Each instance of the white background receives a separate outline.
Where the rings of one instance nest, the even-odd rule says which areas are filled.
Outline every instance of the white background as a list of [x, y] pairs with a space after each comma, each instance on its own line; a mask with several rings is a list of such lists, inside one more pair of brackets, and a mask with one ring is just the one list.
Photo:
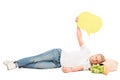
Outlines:
[[120, 62], [119, 54], [120, 52], [120, 35], [119, 37], [120, 31], [120, 21], [119, 0], [0, 0], [0, 68], [1, 80], [7, 80], [11, 79], [18, 80], [24, 79], [35, 80], [54, 80], [52, 79], [61, 80], [69, 80], [67, 79], [74, 80], [110, 80], [114, 79], [117, 80], [117, 79], [119, 72], [119, 67], [117, 72], [111, 73], [110, 74], [106, 76], [102, 75], [94, 75], [88, 72], [81, 72], [71, 73], [65, 74], [60, 71], [60, 69], [46, 70], [40, 70], [22, 69], [18, 69], [10, 71], [7, 71], [5, 66], [1, 63], [5, 60], [15, 60], [28, 56], [35, 55], [50, 49], [55, 48], [61, 48], [67, 51], [79, 50], [79, 47], [76, 36], [76, 26], [75, 19], [77, 15], [84, 11], [87, 11], [97, 15], [102, 18], [103, 23], [102, 27], [98, 33], [92, 34], [89, 38], [86, 32], [82, 30], [83, 34], [83, 38], [85, 42], [89, 47], [91, 50], [93, 54], [98, 53], [102, 53], [108, 58], [114, 59]]

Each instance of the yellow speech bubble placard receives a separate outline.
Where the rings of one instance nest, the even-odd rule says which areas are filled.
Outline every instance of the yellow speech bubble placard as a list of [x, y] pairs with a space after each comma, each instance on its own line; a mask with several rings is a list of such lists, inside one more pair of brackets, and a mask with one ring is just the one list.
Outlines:
[[88, 12], [84, 12], [80, 13], [80, 15], [78, 16], [77, 25], [78, 27], [86, 31], [87, 31], [88, 35], [90, 36], [91, 33], [94, 33], [99, 31], [99, 30], [102, 26], [102, 22], [101, 18], [95, 15]]

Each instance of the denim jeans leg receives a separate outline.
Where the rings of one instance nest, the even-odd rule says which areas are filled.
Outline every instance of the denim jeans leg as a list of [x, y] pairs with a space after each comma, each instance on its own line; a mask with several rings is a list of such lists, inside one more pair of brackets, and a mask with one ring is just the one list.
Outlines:
[[[60, 65], [57, 63], [55, 65], [55, 61], [56, 62], [59, 62], [60, 58], [59, 60], [61, 53], [61, 49], [57, 48], [59, 49], [55, 49], [49, 50], [45, 52], [35, 56], [27, 57], [21, 59], [16, 61], [16, 62], [18, 65], [18, 67], [23, 67], [27, 65], [40, 62], [44, 62], [49, 61], [50, 62], [54, 62], [55, 66], [56, 65]], [[56, 61], [57, 60], [59, 61]], [[36, 68], [37, 68], [37, 67], [36, 66]]]
[[56, 64], [55, 66], [55, 63], [47, 61], [45, 62], [41, 62], [33, 63], [23, 66], [23, 68], [27, 68], [38, 69], [45, 69], [58, 68]]

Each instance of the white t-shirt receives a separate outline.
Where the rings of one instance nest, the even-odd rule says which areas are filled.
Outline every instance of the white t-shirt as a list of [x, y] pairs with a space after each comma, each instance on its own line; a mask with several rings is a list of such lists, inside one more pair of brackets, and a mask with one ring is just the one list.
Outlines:
[[91, 65], [89, 60], [90, 52], [90, 51], [86, 45], [83, 45], [80, 50], [80, 51], [67, 52], [63, 51], [62, 50], [60, 62], [62, 67], [69, 67], [82, 66], [84, 67], [84, 70], [88, 70], [89, 69]]

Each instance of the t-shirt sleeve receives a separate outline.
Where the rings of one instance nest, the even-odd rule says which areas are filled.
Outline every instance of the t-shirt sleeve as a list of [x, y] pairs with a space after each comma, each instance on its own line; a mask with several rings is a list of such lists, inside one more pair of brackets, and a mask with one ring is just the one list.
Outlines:
[[90, 50], [86, 44], [83, 44], [81, 47], [82, 52], [83, 51], [86, 51], [86, 53], [90, 53], [91, 51]]
[[84, 59], [88, 59], [90, 56], [91, 51], [90, 50], [87, 45], [83, 44], [80, 49], [82, 57], [84, 57]]

